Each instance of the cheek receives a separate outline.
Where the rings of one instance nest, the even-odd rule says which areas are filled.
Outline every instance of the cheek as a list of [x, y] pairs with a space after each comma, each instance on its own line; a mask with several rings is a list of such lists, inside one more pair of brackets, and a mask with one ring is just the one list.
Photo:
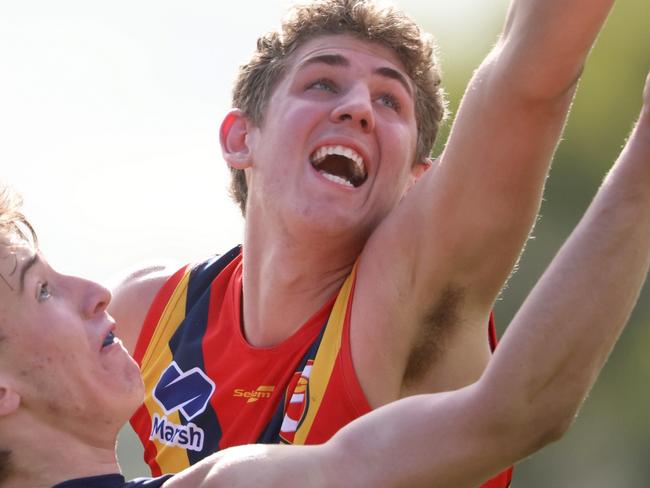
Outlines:
[[321, 104], [307, 103], [303, 101], [296, 101], [298, 102], [285, 104], [278, 108], [277, 116], [267, 125], [267, 128], [275, 132], [275, 139], [280, 149], [287, 149], [289, 140], [289, 145], [305, 142], [300, 140], [314, 130], [318, 125], [329, 121], [327, 105]]
[[377, 124], [377, 137], [380, 142], [383, 151], [387, 151], [391, 155], [391, 159], [408, 160], [409, 164], [414, 160], [417, 142], [417, 130], [415, 125], [412, 125], [400, 120], [394, 121], [386, 121], [382, 124]]
[[62, 371], [61, 376], [72, 375], [75, 370], [84, 366], [77, 359], [74, 354], [70, 354], [63, 351], [59, 347], [54, 347], [50, 344], [39, 344], [33, 343], [26, 351], [25, 359], [22, 360], [24, 365], [22, 369], [23, 375], [32, 379], [35, 384], [41, 381], [53, 381], [53, 377], [57, 376], [58, 372]]
[[[22, 396], [26, 404], [31, 404], [34, 408], [39, 405], [51, 414], [56, 414], [62, 411], [64, 403], [68, 405], [67, 410], [75, 410], [74, 408], [70, 409], [69, 405], [74, 403], [73, 399], [78, 386], [73, 380], [77, 376], [73, 373], [75, 365], [56, 356], [44, 354], [39, 355], [36, 349], [29, 360], [19, 371], [19, 377], [23, 387]], [[84, 367], [80, 365], [76, 365], [77, 368]]]
[[87, 346], [72, 341], [71, 338], [47, 335], [43, 335], [23, 342], [17, 348], [24, 353], [18, 359], [26, 376], [30, 376], [32, 384], [45, 383], [54, 381], [59, 382], [67, 376], [75, 376], [77, 371], [85, 367], [80, 352], [82, 346], [85, 351]]

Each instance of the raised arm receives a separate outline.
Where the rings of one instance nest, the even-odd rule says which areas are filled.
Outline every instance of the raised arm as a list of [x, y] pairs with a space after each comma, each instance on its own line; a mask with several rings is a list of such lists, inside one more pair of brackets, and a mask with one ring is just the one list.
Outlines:
[[340, 432], [333, 440], [332, 449], [350, 453], [350, 462], [357, 466], [374, 466], [367, 471], [350, 467], [350, 475], [371, 476], [358, 486], [399, 486], [474, 487], [500, 469], [528, 455], [560, 437], [569, 427], [628, 319], [650, 267], [650, 75], [646, 81], [643, 110], [628, 142], [583, 218], [533, 290], [513, 320], [481, 379], [472, 386], [454, 392], [408, 398], [372, 413]]
[[628, 142], [582, 220], [553, 261], [511, 323], [496, 354], [479, 381], [458, 391], [409, 397], [379, 408], [346, 426], [323, 446], [243, 446], [222, 451], [167, 482], [170, 488], [211, 486], [235, 488], [262, 484], [269, 487], [331, 488], [340, 486], [473, 488], [493, 474], [559, 438], [569, 427], [630, 315], [650, 266], [650, 75], [646, 83], [643, 112]]
[[[441, 255], [450, 258], [447, 274], [452, 281], [470, 285], [490, 303], [514, 265], [538, 212], [544, 182], [569, 109], [575, 88], [587, 56], [614, 0], [514, 0], [510, 8], [504, 32], [494, 48], [475, 73], [467, 89], [447, 144], [435, 173], [426, 176], [411, 203], [423, 203], [421, 240], [415, 259], [417, 263], [438, 261]], [[425, 266], [422, 275], [425, 283], [432, 279]]]
[[[363, 316], [378, 303], [384, 304], [367, 323], [373, 342], [384, 341], [391, 354], [405, 356], [402, 394], [431, 391], [432, 379], [452, 378], [466, 367], [468, 357], [477, 361], [468, 377], [476, 379], [487, 359], [484, 325], [493, 302], [516, 262], [538, 212], [544, 183], [552, 157], [560, 136], [578, 79], [589, 51], [613, 4], [613, 0], [513, 0], [503, 33], [494, 48], [474, 74], [463, 99], [447, 145], [435, 169], [424, 174], [369, 240], [360, 264], [357, 307]], [[427, 338], [437, 335], [423, 330], [428, 326], [441, 328], [432, 318], [451, 317], [454, 323], [441, 326], [458, 330], [444, 337], [448, 345], [443, 370], [429, 371], [407, 384], [413, 354]], [[390, 276], [391, 288], [372, 286], [383, 280]], [[436, 390], [459, 386], [452, 383], [435, 385]], [[374, 324], [386, 322], [386, 334]], [[397, 332], [390, 329], [394, 323], [404, 324]], [[434, 355], [425, 351], [426, 362]], [[409, 290], [407, 296], [398, 290]], [[356, 356], [365, 359], [362, 351]]]
[[[643, 109], [636, 125], [618, 160], [606, 178], [584, 217], [515, 317], [501, 345], [509, 352], [496, 354], [481, 383], [494, 389], [495, 396], [504, 392], [503, 387], [519, 392], [510, 407], [526, 414], [528, 423], [543, 422], [542, 418], [549, 415], [559, 418], [564, 415], [558, 426], [561, 431], [570, 424], [578, 407], [596, 378], [628, 318], [637, 299], [650, 265], [650, 74], [645, 84]], [[507, 373], [508, 385], [498, 379]], [[522, 424], [522, 434], [527, 431]]]

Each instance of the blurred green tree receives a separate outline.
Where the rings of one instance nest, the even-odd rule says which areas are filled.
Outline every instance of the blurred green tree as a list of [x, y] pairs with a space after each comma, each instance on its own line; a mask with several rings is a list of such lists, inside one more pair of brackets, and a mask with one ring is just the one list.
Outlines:
[[[583, 74], [562, 141], [558, 148], [547, 185], [539, 221], [516, 272], [510, 279], [495, 308], [499, 328], [502, 332], [533, 285], [585, 210], [607, 170], [618, 154], [638, 114], [644, 80], [650, 66], [650, 12], [647, 0], [628, 0], [617, 4], [593, 51]], [[519, 465], [515, 472], [514, 485], [531, 488], [572, 487], [608, 488], [617, 487], [646, 487], [650, 478], [650, 466], [647, 462], [650, 445], [650, 357], [647, 350], [650, 345], [650, 286], [646, 286], [628, 326], [572, 429], [564, 439]], [[484, 28], [473, 43], [462, 43], [464, 32], [448, 35], [438, 34], [446, 90], [448, 94], [452, 119], [470, 75], [498, 35], [507, 1], [494, 10], [493, 19], [483, 19]], [[437, 33], [437, 20], [419, 16], [427, 30]], [[434, 150], [435, 155], [442, 150], [449, 128], [448, 123]]]

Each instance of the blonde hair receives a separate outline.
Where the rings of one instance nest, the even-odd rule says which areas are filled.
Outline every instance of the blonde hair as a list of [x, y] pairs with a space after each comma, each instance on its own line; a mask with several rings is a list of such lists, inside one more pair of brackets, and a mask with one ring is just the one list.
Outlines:
[[23, 202], [22, 197], [10, 186], [0, 181], [0, 237], [10, 241], [17, 240], [22, 241], [31, 245], [37, 248], [38, 242], [37, 235], [31, 224], [21, 210]]

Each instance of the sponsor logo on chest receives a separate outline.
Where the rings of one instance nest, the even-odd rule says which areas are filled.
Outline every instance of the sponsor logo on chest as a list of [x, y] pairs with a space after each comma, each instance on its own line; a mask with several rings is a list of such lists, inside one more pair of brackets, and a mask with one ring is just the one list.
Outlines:
[[[173, 361], [162, 373], [152, 392], [153, 397], [163, 410], [164, 416], [154, 413], [152, 417], [152, 428], [149, 439], [156, 440], [164, 444], [201, 452], [203, 447], [205, 436], [204, 430], [190, 421], [205, 411], [215, 389], [215, 384], [201, 369], [196, 367], [185, 372]], [[178, 424], [170, 421], [168, 416], [178, 412], [188, 423]]]
[[274, 390], [274, 385], [262, 385], [253, 390], [247, 390], [239, 388], [233, 390], [233, 397], [238, 398], [242, 398], [247, 399], [246, 403], [248, 404], [256, 402], [262, 399], [270, 399]]

